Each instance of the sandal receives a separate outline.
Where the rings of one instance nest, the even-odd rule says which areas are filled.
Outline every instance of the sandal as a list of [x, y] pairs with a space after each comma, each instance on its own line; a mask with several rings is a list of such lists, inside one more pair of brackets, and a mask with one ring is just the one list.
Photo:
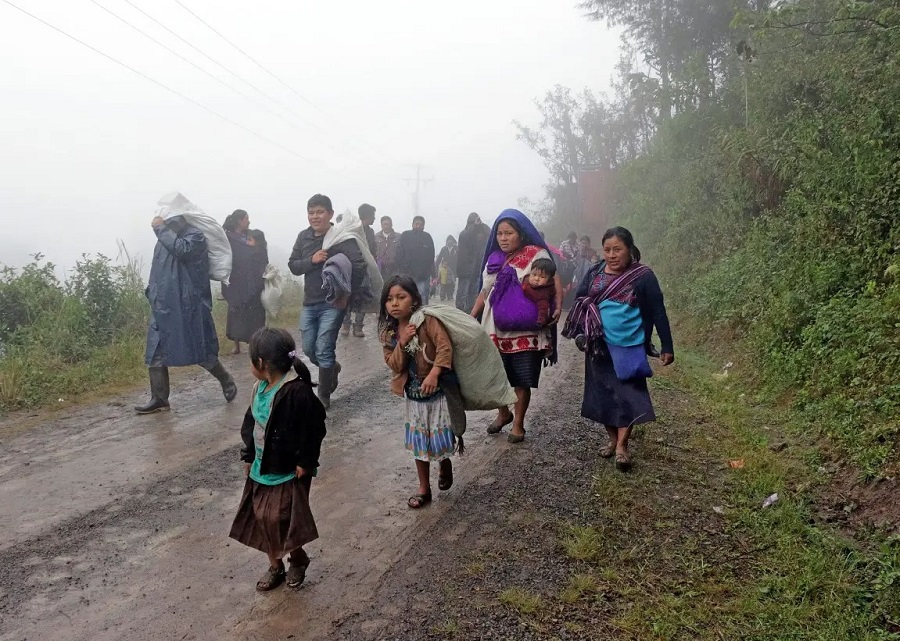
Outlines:
[[256, 584], [256, 590], [262, 592], [271, 590], [277, 587], [283, 583], [285, 579], [285, 572], [284, 565], [281, 564], [277, 567], [269, 567], [263, 576]]
[[616, 446], [612, 444], [606, 446], [600, 450], [599, 455], [603, 458], [607, 458], [605, 459], [612, 458], [616, 454], [615, 450]]
[[440, 463], [440, 470], [438, 478], [438, 486], [441, 491], [449, 490], [453, 484], [453, 474], [452, 461], [449, 459], [443, 459]]
[[308, 562], [301, 564], [296, 564], [292, 561], [289, 561], [289, 567], [286, 574], [286, 581], [287, 587], [294, 589], [298, 589], [304, 582], [308, 566]]
[[615, 463], [617, 471], [626, 472], [631, 469], [631, 461], [630, 457], [627, 453], [621, 452], [617, 452], [615, 456]]
[[413, 496], [408, 499], [408, 507], [411, 509], [419, 509], [423, 507], [432, 501], [432, 497], [431, 492], [424, 494], [418, 494]]
[[509, 419], [499, 424], [497, 424], [496, 420], [489, 424], [486, 430], [488, 434], [495, 434], [499, 433], [502, 429], [504, 427], [511, 424], [515, 418], [511, 415]]

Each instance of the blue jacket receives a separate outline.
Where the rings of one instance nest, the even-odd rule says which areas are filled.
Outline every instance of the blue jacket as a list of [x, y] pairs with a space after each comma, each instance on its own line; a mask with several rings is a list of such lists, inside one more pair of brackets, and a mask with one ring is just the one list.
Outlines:
[[218, 360], [219, 343], [212, 315], [212, 299], [209, 278], [209, 265], [206, 239], [202, 232], [192, 227], [185, 227], [178, 233], [165, 225], [155, 229], [158, 240], [155, 248], [146, 295], [151, 307], [151, 316], [146, 345], [145, 361], [148, 366], [183, 366], [197, 364], [213, 364]]

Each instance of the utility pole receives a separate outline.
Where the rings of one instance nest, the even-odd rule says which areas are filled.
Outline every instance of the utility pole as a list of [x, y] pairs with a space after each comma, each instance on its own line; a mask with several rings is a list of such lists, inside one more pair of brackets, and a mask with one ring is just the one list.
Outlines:
[[415, 188], [413, 194], [413, 212], [414, 216], [420, 215], [420, 206], [421, 188], [424, 183], [432, 182], [435, 178], [433, 176], [429, 178], [422, 178], [422, 173], [423, 165], [419, 164], [405, 166], [416, 168], [416, 178], [405, 179], [408, 185], [415, 182]]

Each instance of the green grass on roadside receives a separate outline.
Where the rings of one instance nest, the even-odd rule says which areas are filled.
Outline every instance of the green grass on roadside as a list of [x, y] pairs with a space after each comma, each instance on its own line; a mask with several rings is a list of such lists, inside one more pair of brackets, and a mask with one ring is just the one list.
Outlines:
[[[560, 536], [562, 551], [579, 566], [559, 600], [568, 607], [583, 607], [585, 594], [604, 593], [616, 612], [609, 623], [621, 631], [624, 639], [744, 639], [881, 641], [900, 637], [900, 538], [874, 533], [867, 540], [855, 541], [816, 520], [815, 501], [826, 480], [819, 470], [815, 448], [793, 440], [788, 450], [775, 453], [769, 444], [791, 430], [792, 414], [768, 407], [754, 405], [734, 378], [723, 381], [713, 376], [717, 369], [695, 353], [681, 351], [677, 365], [653, 380], [659, 397], [667, 389], [689, 402], [664, 406], [661, 422], [698, 424], [678, 446], [689, 452], [720, 452], [720, 470], [706, 472], [688, 456], [667, 462], [650, 429], [643, 438], [639, 456], [655, 457], [634, 475], [620, 475], [604, 464], [598, 474], [591, 503], [603, 516], [602, 524], [563, 526]], [[777, 491], [780, 500], [764, 510], [762, 500]], [[724, 469], [728, 459], [743, 459], [743, 469]]]

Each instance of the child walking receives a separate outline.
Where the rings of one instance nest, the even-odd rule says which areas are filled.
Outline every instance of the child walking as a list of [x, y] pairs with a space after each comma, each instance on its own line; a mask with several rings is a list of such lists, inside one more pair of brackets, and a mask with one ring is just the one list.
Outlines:
[[417, 493], [408, 499], [408, 508], [419, 509], [431, 502], [430, 462], [439, 462], [438, 488], [447, 491], [453, 484], [452, 456], [456, 448], [456, 438], [453, 431], [445, 394], [441, 386], [442, 377], [452, 376], [453, 351], [449, 335], [441, 322], [428, 315], [418, 329], [409, 323], [411, 315], [422, 306], [422, 299], [414, 280], [410, 276], [396, 275], [385, 283], [381, 296], [379, 326], [385, 361], [394, 373], [391, 383], [391, 392], [406, 399], [405, 447], [414, 455], [419, 484]]
[[[255, 332], [249, 343], [251, 370], [257, 380], [241, 429], [243, 444], [241, 456], [247, 478], [239, 508], [230, 532], [230, 537], [248, 546], [266, 553], [269, 561], [269, 568], [256, 584], [257, 591], [268, 591], [286, 582], [289, 587], [296, 589], [303, 583], [310, 560], [302, 546], [318, 538], [317, 528], [310, 509], [309, 498], [312, 477], [316, 475], [322, 440], [326, 433], [324, 408], [314, 392], [309, 369], [297, 358], [295, 342], [286, 330], [265, 327]], [[289, 554], [289, 568], [286, 573], [283, 558]]]

